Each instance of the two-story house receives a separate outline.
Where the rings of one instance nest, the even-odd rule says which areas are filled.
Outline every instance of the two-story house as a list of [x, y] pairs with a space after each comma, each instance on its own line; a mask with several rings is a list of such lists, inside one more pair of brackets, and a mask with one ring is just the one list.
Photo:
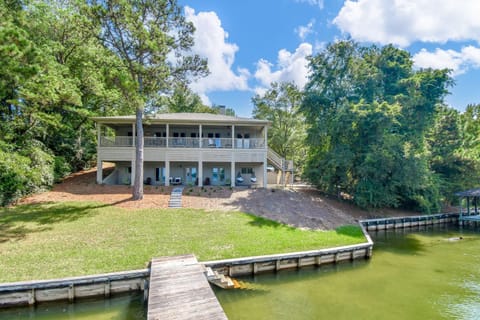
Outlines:
[[[167, 186], [172, 184], [195, 185], [229, 185], [229, 186], [254, 184], [265, 188], [267, 184], [267, 133], [269, 121], [213, 114], [195, 113], [172, 113], [170, 114], [158, 114], [144, 119], [144, 180], [146, 184]], [[97, 183], [114, 184], [133, 184], [135, 172], [135, 135], [136, 131], [135, 116], [115, 116], [113, 117], [97, 117], [91, 118], [96, 122], [98, 138], [97, 161]], [[103, 162], [115, 162], [115, 170], [107, 177], [103, 178], [102, 166]]]

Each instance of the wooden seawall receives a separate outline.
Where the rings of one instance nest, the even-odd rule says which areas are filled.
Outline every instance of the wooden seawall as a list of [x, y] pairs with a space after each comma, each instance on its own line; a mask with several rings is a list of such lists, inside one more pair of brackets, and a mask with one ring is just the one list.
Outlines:
[[364, 220], [360, 221], [360, 224], [364, 226], [367, 231], [371, 231], [391, 229], [396, 229], [416, 227], [430, 225], [450, 223], [458, 222], [459, 218], [459, 214], [453, 214], [443, 213], [441, 214], [424, 215], [416, 216], [399, 217], [389, 218], [372, 219]]
[[150, 285], [148, 299], [148, 320], [165, 319], [227, 319], [223, 310], [208, 282], [205, 275], [203, 266], [199, 264], [194, 255], [183, 255], [174, 257], [154, 258], [151, 263]]
[[79, 277], [74, 277], [50, 280], [20, 282], [0, 284], [0, 308], [9, 306], [20, 305], [33, 305], [37, 303], [66, 300], [73, 302], [77, 299], [91, 297], [97, 297], [101, 296], [108, 298], [110, 295], [127, 292], [144, 290], [149, 274], [149, 269], [137, 270]]

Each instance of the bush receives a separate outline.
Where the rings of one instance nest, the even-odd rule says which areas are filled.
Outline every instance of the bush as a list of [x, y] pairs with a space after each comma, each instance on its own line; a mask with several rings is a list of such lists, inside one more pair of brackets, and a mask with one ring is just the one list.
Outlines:
[[44, 189], [51, 186], [54, 180], [53, 163], [53, 157], [48, 153], [42, 149], [42, 145], [38, 142], [32, 141], [29, 146], [21, 150], [16, 150], [11, 146], [0, 141], [0, 205], [4, 206], [9, 204], [28, 194]]
[[56, 156], [54, 159], [54, 182], [59, 182], [66, 176], [71, 173], [71, 167], [70, 165], [63, 156]]

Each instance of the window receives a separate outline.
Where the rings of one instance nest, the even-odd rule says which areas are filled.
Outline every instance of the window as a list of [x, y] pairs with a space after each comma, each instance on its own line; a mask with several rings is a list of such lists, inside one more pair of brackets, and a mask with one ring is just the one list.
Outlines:
[[155, 181], [160, 182], [160, 181], [163, 182], [165, 181], [165, 168], [163, 167], [159, 168], [155, 168]]
[[155, 132], [154, 136], [157, 137], [166, 137], [166, 132]]
[[132, 167], [130, 165], [127, 169], [127, 171], [130, 175], [132, 171]]
[[184, 137], [182, 138], [186, 137], [186, 136], [185, 132], [181, 132], [183, 133], [180, 133], [180, 137]]
[[213, 138], [214, 136], [214, 134], [212, 133], [208, 133], [208, 138]]
[[223, 182], [225, 179], [225, 169], [223, 168], [212, 168], [212, 178], [213, 182]]
[[190, 134], [191, 139], [192, 138], [196, 138], [197, 137], [197, 133], [194, 132]]
[[220, 138], [220, 133], [215, 133], [215, 138]]
[[253, 174], [253, 168], [241, 168], [241, 173], [244, 174]]
[[173, 135], [173, 137], [179, 137], [179, 133], [178, 132], [174, 132]]
[[186, 168], [186, 179], [187, 183], [196, 183], [197, 175], [197, 169], [196, 167], [192, 167], [190, 168]]
[[132, 137], [133, 135], [132, 131], [128, 131], [130, 132], [127, 132], [127, 136]]

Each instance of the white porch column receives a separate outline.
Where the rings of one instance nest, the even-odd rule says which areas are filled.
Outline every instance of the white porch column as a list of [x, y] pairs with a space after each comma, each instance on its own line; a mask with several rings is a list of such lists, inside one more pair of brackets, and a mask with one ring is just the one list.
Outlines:
[[103, 182], [103, 163], [101, 159], [97, 153], [97, 173], [96, 180], [97, 184], [102, 184]]
[[136, 137], [137, 135], [136, 130], [136, 126], [134, 122], [132, 125], [132, 146], [136, 146]]
[[166, 146], [168, 149], [169, 145], [169, 125], [167, 122], [166, 127]]
[[[203, 131], [202, 131], [203, 129], [201, 123], [199, 126], [199, 148], [202, 148], [203, 139], [202, 138]], [[199, 184], [200, 186], [200, 183]]]
[[236, 172], [235, 165], [235, 161], [231, 161], [231, 187], [235, 187], [236, 177], [236, 175], [235, 170]]
[[266, 157], [265, 157], [263, 165], [263, 187], [266, 188], [267, 188], [267, 178], [268, 180], [267, 173], [267, 161]]
[[235, 147], [235, 127], [236, 126], [232, 125], [231, 136], [232, 142], [231, 140], [232, 149], [236, 148]]
[[268, 149], [268, 126], [264, 126], [264, 133], [265, 145], [265, 149]]
[[198, 162], [198, 186], [201, 187], [203, 186], [203, 162], [204, 161], [200, 160]]
[[97, 173], [96, 180], [97, 184], [101, 184], [103, 181], [103, 173], [102, 162], [100, 154], [101, 140], [101, 124], [99, 123], [95, 124], [97, 125]]
[[135, 176], [135, 157], [131, 162], [131, 186], [135, 185], [134, 184]]
[[[165, 163], [165, 186], [169, 186], [170, 184], [169, 180], [170, 176], [170, 161], [166, 160]], [[167, 126], [167, 133], [168, 131], [168, 124]]]

